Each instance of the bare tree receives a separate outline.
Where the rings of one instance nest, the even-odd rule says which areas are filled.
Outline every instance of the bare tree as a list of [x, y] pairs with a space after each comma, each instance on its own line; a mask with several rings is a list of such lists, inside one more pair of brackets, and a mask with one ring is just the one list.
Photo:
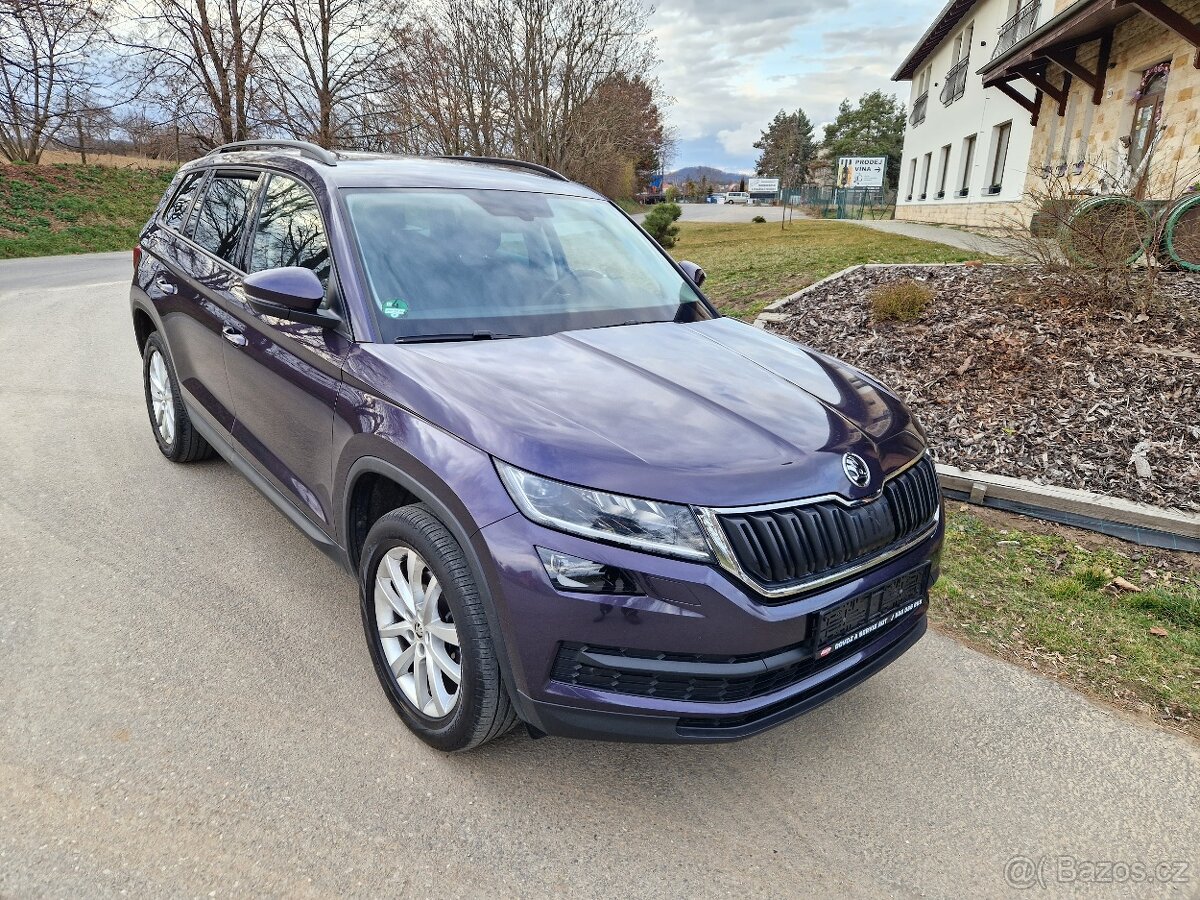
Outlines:
[[501, 69], [507, 76], [507, 96], [511, 106], [514, 152], [523, 157], [555, 167], [565, 167], [584, 139], [591, 123], [577, 113], [602, 85], [620, 74], [630, 77], [644, 75], [653, 59], [646, 33], [646, 11], [637, 0], [495, 0], [504, 9], [495, 21], [500, 46], [508, 52]]
[[69, 118], [79, 111], [78, 98], [88, 95], [98, 84], [91, 60], [97, 40], [104, 32], [110, 7], [107, 0], [0, 0], [0, 151], [8, 160], [35, 163]]
[[388, 71], [387, 95], [394, 97], [392, 137], [397, 150], [455, 155], [510, 155], [551, 166], [609, 193], [626, 194], [658, 166], [667, 143], [658, 107], [658, 85], [644, 77], [654, 62], [653, 45], [647, 35], [646, 11], [638, 0], [433, 0], [423, 8], [421, 18], [404, 26], [397, 38], [403, 50]]
[[269, 57], [274, 95], [270, 102], [275, 111], [278, 125], [300, 138], [310, 139], [326, 147], [359, 145], [365, 129], [364, 119], [372, 109], [368, 101], [377, 91], [381, 64], [393, 50], [395, 31], [380, 25], [403, 15], [403, 7], [390, 0], [280, 0], [279, 21], [271, 36]]
[[148, 0], [130, 7], [130, 23], [121, 41], [140, 55], [146, 80], [152, 87], [151, 95], [162, 107], [178, 109], [177, 119], [184, 122], [201, 143], [208, 146], [249, 139], [267, 118], [265, 92], [268, 81], [264, 55], [268, 32], [277, 22], [279, 0]]
[[[1200, 167], [1178, 154], [1172, 157], [1157, 152], [1157, 142], [1152, 140], [1136, 164], [1131, 160], [1129, 142], [1124, 138], [1111, 148], [1071, 164], [1044, 167], [1038, 179], [1032, 179], [1019, 207], [1000, 221], [1006, 230], [997, 237], [1008, 255], [1030, 263], [1026, 270], [1035, 273], [1022, 290], [1030, 296], [1064, 297], [1103, 309], [1131, 306], [1146, 311], [1157, 299], [1159, 274], [1172, 261], [1165, 242], [1170, 212], [1188, 197], [1200, 174]], [[1025, 228], [1027, 215], [1033, 221]]]

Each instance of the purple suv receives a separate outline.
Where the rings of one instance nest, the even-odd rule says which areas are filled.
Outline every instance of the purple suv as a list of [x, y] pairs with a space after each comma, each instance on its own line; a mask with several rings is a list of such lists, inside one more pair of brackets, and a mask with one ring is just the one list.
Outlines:
[[300, 141], [228, 145], [182, 168], [140, 238], [130, 298], [154, 437], [167, 459], [186, 463], [218, 453], [257, 486], [297, 527], [359, 578], [366, 642], [382, 686], [401, 718], [421, 738], [444, 751], [472, 748], [524, 722], [532, 734], [648, 741], [717, 741], [745, 737], [795, 717], [872, 675], [912, 646], [925, 631], [928, 588], [937, 577], [943, 533], [940, 491], [922, 432], [900, 401], [872, 378], [838, 361], [719, 314], [699, 290], [705, 274], [694, 264], [675, 262], [611, 202], [546, 168], [510, 160], [408, 158], [327, 151]]

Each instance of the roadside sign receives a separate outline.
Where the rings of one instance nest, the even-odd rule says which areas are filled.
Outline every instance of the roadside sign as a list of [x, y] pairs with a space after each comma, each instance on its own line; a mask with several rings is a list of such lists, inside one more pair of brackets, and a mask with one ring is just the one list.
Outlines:
[[776, 178], [749, 178], [747, 181], [747, 191], [751, 194], [768, 194], [773, 195], [778, 193], [780, 184], [780, 179]]
[[878, 188], [884, 185], [888, 157], [884, 157], [842, 157], [838, 158], [837, 188]]

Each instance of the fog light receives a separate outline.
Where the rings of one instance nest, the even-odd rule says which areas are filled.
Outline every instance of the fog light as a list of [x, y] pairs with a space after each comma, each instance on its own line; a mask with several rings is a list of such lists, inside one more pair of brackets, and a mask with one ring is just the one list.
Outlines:
[[574, 592], [617, 594], [640, 594], [632, 575], [623, 569], [599, 563], [560, 552], [538, 547], [537, 549], [552, 584], [559, 590]]

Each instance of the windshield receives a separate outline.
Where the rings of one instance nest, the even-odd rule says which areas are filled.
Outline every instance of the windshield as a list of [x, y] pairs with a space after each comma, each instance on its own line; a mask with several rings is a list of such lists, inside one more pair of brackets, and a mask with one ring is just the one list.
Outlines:
[[678, 273], [645, 235], [609, 204], [598, 199], [498, 190], [385, 189], [345, 191], [345, 199], [371, 290], [374, 309], [384, 340], [457, 339], [536, 336], [569, 330], [651, 322], [696, 321], [714, 316], [689, 282]]

